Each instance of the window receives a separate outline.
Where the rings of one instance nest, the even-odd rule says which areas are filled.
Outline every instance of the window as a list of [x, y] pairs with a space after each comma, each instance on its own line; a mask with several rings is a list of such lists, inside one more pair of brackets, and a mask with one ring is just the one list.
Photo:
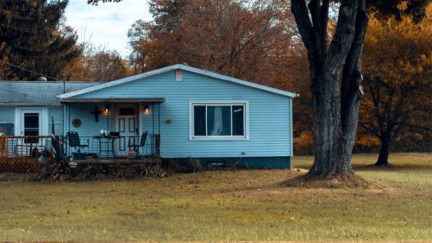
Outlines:
[[119, 115], [135, 115], [135, 108], [120, 108], [119, 111]]
[[[25, 113], [24, 116], [24, 136], [39, 136], [39, 113]], [[27, 139], [26, 143], [37, 143], [38, 139], [34, 137], [35, 138], [30, 139]]]
[[190, 131], [190, 138], [193, 140], [248, 140], [248, 130], [247, 117], [248, 101], [208, 101], [206, 102], [195, 101], [190, 102], [191, 108]]
[[0, 135], [9, 136], [13, 136], [14, 134], [14, 123], [0, 123]]

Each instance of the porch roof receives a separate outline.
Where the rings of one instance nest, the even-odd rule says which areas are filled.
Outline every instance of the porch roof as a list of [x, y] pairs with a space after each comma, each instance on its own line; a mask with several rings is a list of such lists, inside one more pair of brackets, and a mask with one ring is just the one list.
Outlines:
[[61, 99], [62, 103], [75, 102], [101, 102], [120, 103], [129, 103], [146, 102], [150, 102], [161, 103], [165, 101], [165, 97], [160, 97], [158, 98], [71, 98]]

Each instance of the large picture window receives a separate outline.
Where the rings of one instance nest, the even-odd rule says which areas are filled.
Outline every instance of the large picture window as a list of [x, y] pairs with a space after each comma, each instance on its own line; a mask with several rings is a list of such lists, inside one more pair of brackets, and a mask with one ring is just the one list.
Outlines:
[[195, 102], [191, 102], [191, 132], [190, 136], [192, 140], [216, 140], [220, 139], [235, 140], [243, 140], [248, 139], [247, 132], [247, 110], [248, 106], [246, 101], [241, 102], [227, 101], [223, 102], [219, 101], [208, 102], [201, 102], [197, 101]]

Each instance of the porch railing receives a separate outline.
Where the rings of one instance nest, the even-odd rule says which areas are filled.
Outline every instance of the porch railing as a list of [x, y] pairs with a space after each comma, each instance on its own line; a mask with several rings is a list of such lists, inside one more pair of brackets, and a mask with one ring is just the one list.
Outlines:
[[0, 136], [0, 172], [14, 172], [18, 173], [31, 172], [48, 160], [60, 159], [60, 153], [58, 144], [60, 139], [57, 136], [57, 139], [51, 136]]
[[[82, 154], [86, 154], [89, 156], [95, 156], [99, 158], [110, 158], [115, 156], [118, 157], [127, 157], [130, 149], [127, 145], [139, 145], [140, 143], [141, 136], [121, 136], [114, 139], [112, 145], [112, 141], [107, 142], [106, 138], [100, 140], [92, 136], [79, 136], [80, 141], [80, 145], [87, 145], [87, 147], [82, 148], [70, 146], [67, 136], [64, 140], [65, 155], [70, 157], [74, 153], [78, 153], [78, 151]], [[155, 157], [159, 155], [159, 143], [160, 139], [158, 139], [159, 135], [157, 134], [148, 134], [146, 141], [145, 146], [139, 148], [139, 154], [142, 155]], [[114, 149], [114, 156], [112, 152], [106, 152]]]

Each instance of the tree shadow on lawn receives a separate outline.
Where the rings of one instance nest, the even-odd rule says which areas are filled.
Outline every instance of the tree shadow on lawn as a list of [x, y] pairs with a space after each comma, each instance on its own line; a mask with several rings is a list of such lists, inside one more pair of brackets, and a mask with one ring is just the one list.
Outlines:
[[[374, 164], [357, 164], [353, 163], [352, 167], [354, 171], [388, 171], [409, 170], [432, 170], [432, 164], [428, 165], [429, 164], [419, 163], [418, 164], [414, 163], [405, 164], [399, 163], [390, 163], [386, 165], [375, 166]], [[308, 170], [311, 168], [311, 165], [301, 165], [297, 167]]]

